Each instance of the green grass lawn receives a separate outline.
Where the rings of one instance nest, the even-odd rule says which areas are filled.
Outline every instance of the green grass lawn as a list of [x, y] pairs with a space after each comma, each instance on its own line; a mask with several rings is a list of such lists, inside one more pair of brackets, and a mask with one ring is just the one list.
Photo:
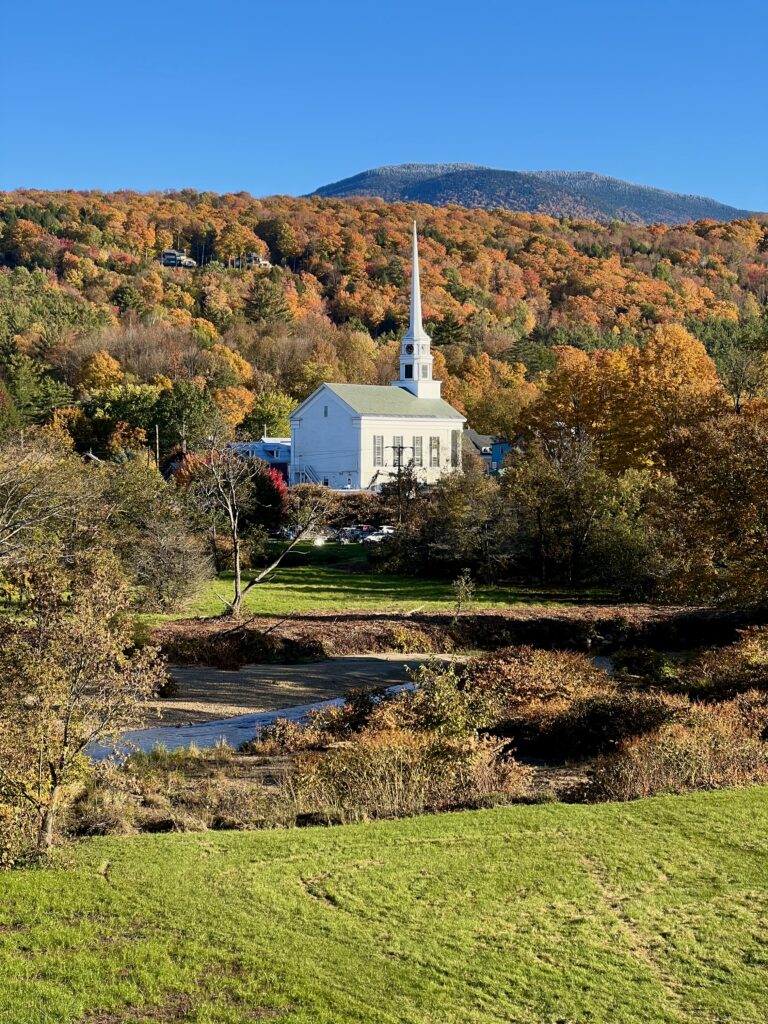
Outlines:
[[[250, 591], [245, 602], [246, 610], [252, 614], [283, 615], [294, 613], [367, 611], [376, 612], [451, 611], [455, 605], [450, 581], [426, 579], [356, 571], [367, 567], [363, 545], [329, 545], [323, 548], [301, 545], [273, 575]], [[536, 587], [516, 586], [478, 587], [473, 609], [497, 609], [511, 604], [528, 603], [562, 603], [589, 596], [598, 599], [602, 596], [594, 592], [577, 595], [565, 588], [550, 588], [545, 591]], [[188, 605], [185, 614], [203, 617], [221, 614], [225, 606], [219, 595], [232, 599], [232, 575], [225, 574], [206, 584], [199, 596]]]
[[61, 868], [0, 875], [0, 1019], [11, 1024], [114, 1024], [172, 1020], [235, 1024], [264, 1020], [295, 1024], [639, 1024], [764, 1024], [768, 1005], [768, 788], [597, 806], [555, 804], [461, 813], [368, 825], [262, 833], [213, 833], [86, 841], [66, 854]]

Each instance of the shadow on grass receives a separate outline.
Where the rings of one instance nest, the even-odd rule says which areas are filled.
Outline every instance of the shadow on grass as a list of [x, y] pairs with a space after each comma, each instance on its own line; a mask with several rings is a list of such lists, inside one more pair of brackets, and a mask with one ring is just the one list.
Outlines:
[[[252, 589], [247, 596], [246, 605], [250, 613], [266, 615], [325, 610], [353, 610], [380, 611], [413, 610], [415, 606], [428, 610], [444, 610], [454, 608], [454, 599], [451, 585], [448, 581], [373, 574], [353, 574], [325, 565], [307, 565], [293, 568], [281, 568], [270, 578]], [[611, 603], [611, 595], [593, 590], [575, 591], [562, 588], [539, 588], [512, 584], [507, 586], [478, 587], [472, 609], [477, 610], [524, 604], [579, 604], [597, 601]], [[206, 591], [194, 605], [198, 613], [218, 613], [221, 602], [217, 596], [227, 593], [232, 579], [232, 573], [225, 573], [209, 585]], [[246, 572], [244, 580], [249, 581], [251, 574]]]

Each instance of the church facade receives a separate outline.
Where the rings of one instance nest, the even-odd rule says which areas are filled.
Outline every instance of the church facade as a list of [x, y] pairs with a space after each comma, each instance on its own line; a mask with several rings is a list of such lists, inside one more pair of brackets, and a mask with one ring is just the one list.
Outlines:
[[461, 469], [462, 439], [465, 417], [441, 398], [441, 382], [434, 380], [430, 337], [423, 328], [416, 226], [414, 222], [410, 325], [401, 343], [398, 380], [389, 385], [323, 384], [291, 414], [291, 483], [312, 482], [321, 483], [336, 489], [374, 489], [395, 478], [404, 466], [412, 463], [419, 478], [426, 483], [434, 483], [444, 474]]

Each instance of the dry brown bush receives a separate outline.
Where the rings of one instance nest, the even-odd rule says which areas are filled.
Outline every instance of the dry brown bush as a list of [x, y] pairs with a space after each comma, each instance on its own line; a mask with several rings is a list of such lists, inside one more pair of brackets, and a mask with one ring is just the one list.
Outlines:
[[419, 734], [402, 730], [385, 733], [365, 733], [359, 741], [319, 754], [305, 754], [298, 757], [292, 784], [298, 806], [319, 820], [342, 822], [401, 816], [468, 806], [479, 806], [521, 797], [528, 794], [532, 772], [528, 767], [501, 757], [500, 745], [488, 740], [444, 738], [428, 733]]
[[591, 797], [598, 799], [626, 800], [666, 793], [680, 793], [697, 789], [712, 789], [768, 783], [768, 747], [745, 722], [743, 713], [735, 703], [719, 705], [693, 707], [686, 722], [676, 722], [662, 726], [657, 732], [625, 742], [617, 753], [598, 762], [595, 767]]
[[746, 691], [768, 689], [768, 627], [750, 627], [740, 631], [738, 641], [728, 646], [706, 650], [682, 668], [678, 687], [695, 699], [711, 701], [722, 701]]
[[559, 759], [586, 759], [615, 749], [624, 741], [654, 732], [667, 723], [684, 718], [690, 711], [690, 704], [685, 698], [657, 692], [619, 690], [577, 698], [554, 716], [549, 708], [541, 715], [539, 707], [533, 706], [517, 721], [517, 731], [514, 737], [518, 750]]
[[483, 698], [488, 708], [489, 725], [498, 733], [514, 737], [546, 733], [560, 717], [567, 714], [575, 701], [616, 692], [616, 685], [606, 672], [596, 667], [588, 656], [574, 652], [541, 650], [529, 647], [505, 648], [469, 664], [467, 671], [468, 686]]

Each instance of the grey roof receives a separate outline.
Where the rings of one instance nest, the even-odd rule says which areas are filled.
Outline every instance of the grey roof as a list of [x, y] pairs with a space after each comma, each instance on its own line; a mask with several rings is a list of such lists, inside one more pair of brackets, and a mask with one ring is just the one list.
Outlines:
[[466, 436], [468, 440], [477, 450], [481, 451], [485, 448], [491, 448], [495, 439], [494, 436], [481, 434], [469, 427], [466, 432]]
[[[360, 415], [391, 416], [407, 416], [431, 418], [464, 420], [463, 415], [442, 399], [430, 399], [418, 398], [403, 388], [389, 385], [328, 384], [320, 386], [329, 390]], [[296, 415], [297, 409], [291, 418]]]

